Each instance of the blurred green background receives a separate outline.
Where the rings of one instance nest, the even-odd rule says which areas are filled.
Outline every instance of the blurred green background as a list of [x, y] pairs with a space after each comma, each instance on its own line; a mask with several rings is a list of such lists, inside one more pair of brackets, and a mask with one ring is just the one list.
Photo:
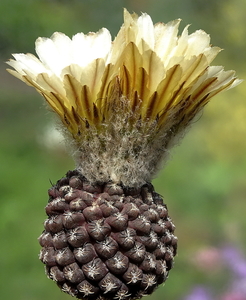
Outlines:
[[[34, 53], [34, 41], [39, 36], [50, 36], [55, 31], [61, 31], [70, 36], [78, 32], [96, 31], [102, 27], [108, 28], [114, 37], [123, 22], [122, 8], [126, 7], [130, 12], [148, 12], [155, 23], [160, 21], [167, 22], [176, 18], [183, 19], [181, 28], [190, 23], [190, 33], [201, 28], [211, 35], [212, 44], [224, 49], [214, 63], [224, 65], [226, 69], [235, 69], [240, 78], [246, 78], [246, 11], [245, 0], [166, 0], [162, 1], [154, 0], [94, 0], [90, 1], [68, 0], [0, 0], [0, 133], [1, 137], [0, 158], [0, 190], [1, 194], [0, 209], [1, 213], [0, 222], [0, 298], [6, 300], [59, 300], [72, 299], [68, 295], [61, 293], [52, 281], [46, 278], [42, 263], [38, 260], [39, 246], [37, 238], [42, 233], [45, 216], [44, 207], [47, 202], [47, 190], [50, 186], [50, 181], [55, 182], [74, 166], [72, 161], [61, 145], [52, 148], [48, 142], [49, 129], [52, 125], [53, 115], [47, 111], [40, 96], [34, 90], [7, 73], [5, 61], [11, 57], [11, 53], [28, 52]], [[232, 245], [240, 250], [246, 255], [246, 154], [246, 102], [246, 84], [241, 85], [216, 97], [206, 108], [201, 119], [193, 127], [179, 146], [173, 150], [171, 160], [154, 181], [155, 189], [165, 197], [169, 212], [176, 225], [176, 234], [179, 239], [179, 249], [175, 265], [164, 287], [159, 288], [149, 299], [165, 299], [172, 300], [183, 299], [195, 285], [205, 285], [214, 292], [214, 299], [226, 291], [230, 277], [224, 266], [216, 267], [216, 261], [205, 271], [206, 262], [213, 262], [209, 256], [205, 257], [205, 263], [197, 261], [200, 252], [212, 249], [220, 249], [226, 245]]]

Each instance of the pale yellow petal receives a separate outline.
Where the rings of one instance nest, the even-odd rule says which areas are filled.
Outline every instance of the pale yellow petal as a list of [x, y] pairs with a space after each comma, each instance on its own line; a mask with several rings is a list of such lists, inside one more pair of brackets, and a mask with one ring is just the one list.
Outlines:
[[86, 119], [89, 123], [94, 120], [93, 119], [93, 103], [91, 93], [87, 85], [81, 86], [80, 82], [75, 79], [75, 78], [68, 74], [67, 73], [64, 77], [64, 85], [66, 92], [66, 98], [69, 99], [67, 104], [71, 112], [73, 106], [74, 110], [81, 119], [84, 123]]
[[155, 45], [154, 26], [150, 16], [145, 13], [138, 18], [138, 19], [136, 23], [137, 29], [138, 27], [136, 38], [136, 44], [139, 48], [139, 49], [141, 53], [145, 50], [142, 47], [142, 40], [147, 44], [150, 49], [154, 50]]
[[105, 69], [101, 79], [101, 84], [100, 89], [96, 97], [95, 102], [98, 109], [102, 114], [107, 102], [110, 95], [109, 94], [110, 87], [113, 81], [115, 81], [115, 79], [118, 74], [118, 69], [115, 68], [114, 65], [110, 64], [108, 64]]
[[143, 65], [143, 59], [137, 47], [134, 43], [129, 43], [124, 50], [117, 64], [116, 63], [116, 67], [125, 66], [131, 75], [132, 81], [132, 85], [134, 86], [136, 82], [137, 78], [138, 69]]
[[161, 60], [157, 55], [155, 51], [149, 50], [145, 51], [142, 55], [143, 58], [142, 63], [143, 68], [144, 68], [149, 76], [148, 84], [147, 86], [151, 92], [155, 91], [159, 83], [163, 78], [165, 75], [165, 71], [164, 66]]
[[[180, 82], [180, 80], [182, 76], [182, 70], [180, 66], [181, 65], [175, 65], [175, 66], [167, 71], [166, 77], [160, 82], [157, 88], [156, 93], [157, 91], [157, 96], [154, 103], [150, 103], [150, 105], [152, 109], [148, 112], [147, 116], [154, 118], [162, 111], [167, 111], [175, 104], [173, 103], [175, 98], [173, 97], [175, 90], [179, 88]], [[149, 107], [145, 107], [147, 108], [145, 114], [147, 113]]]
[[10, 61], [6, 62], [15, 69], [16, 69], [16, 71], [23, 75], [27, 74], [26, 73], [25, 71], [27, 70], [32, 73], [33, 73], [33, 76], [35, 76], [40, 73], [44, 72], [48, 72], [48, 71], [45, 67], [40, 60], [38, 60], [33, 54], [27, 53], [29, 54], [13, 54], [13, 56], [15, 59], [16, 60], [11, 59]]
[[178, 19], [165, 24], [161, 23], [157, 23], [154, 28], [155, 42], [155, 50], [156, 54], [160, 57], [164, 64], [165, 64], [168, 59], [170, 58], [170, 54], [173, 48], [176, 46], [178, 38], [177, 39], [178, 29], [179, 25], [181, 21], [182, 20]]
[[[40, 73], [36, 78], [36, 79], [32, 81], [35, 82], [42, 90], [46, 90], [49, 92], [53, 92], [59, 94], [63, 96], [65, 95], [65, 92], [62, 81], [61, 82], [60, 78], [55, 75], [51, 75], [50, 77], [47, 73]], [[29, 76], [27, 77], [31, 78], [33, 77]]]

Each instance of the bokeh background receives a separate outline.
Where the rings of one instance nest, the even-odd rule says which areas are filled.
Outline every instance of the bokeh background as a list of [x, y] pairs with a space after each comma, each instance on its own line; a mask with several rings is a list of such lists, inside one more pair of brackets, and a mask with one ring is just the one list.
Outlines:
[[[34, 90], [7, 73], [5, 61], [11, 57], [11, 53], [28, 52], [34, 53], [34, 41], [39, 36], [50, 36], [55, 31], [61, 31], [70, 36], [78, 32], [96, 31], [102, 27], [109, 28], [114, 37], [122, 24], [122, 8], [126, 7], [130, 12], [146, 12], [152, 16], [154, 22], [167, 22], [173, 19], [182, 18], [181, 30], [185, 25], [190, 24], [190, 33], [200, 28], [211, 34], [211, 43], [224, 49], [214, 63], [223, 66], [227, 69], [235, 69], [240, 78], [246, 78], [246, 9], [245, 0], [150, 0], [94, 0], [90, 1], [72, 0], [0, 0], [0, 9], [0, 161], [0, 297], [4, 300], [67, 300], [72, 298], [60, 292], [53, 282], [46, 278], [42, 264], [38, 259], [39, 247], [37, 237], [41, 234], [45, 217], [44, 208], [47, 202], [47, 190], [50, 186], [50, 182], [55, 182], [74, 166], [61, 143], [56, 141], [52, 113], [47, 111], [40, 96]], [[243, 82], [240, 86], [215, 97], [205, 110], [201, 119], [196, 123], [179, 146], [172, 153], [171, 160], [154, 181], [155, 189], [164, 196], [176, 228], [176, 234], [179, 239], [179, 249], [175, 265], [166, 284], [146, 299], [191, 300], [246, 300], [246, 294], [246, 150], [246, 86]]]

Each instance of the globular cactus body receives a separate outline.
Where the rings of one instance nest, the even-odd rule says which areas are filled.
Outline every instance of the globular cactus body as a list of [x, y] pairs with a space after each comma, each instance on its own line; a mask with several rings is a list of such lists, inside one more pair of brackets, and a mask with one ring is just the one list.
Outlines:
[[137, 299], [143, 295], [152, 293], [157, 286], [165, 281], [172, 266], [177, 247], [177, 239], [174, 235], [174, 225], [169, 217], [167, 208], [159, 194], [155, 193], [152, 184], [146, 184], [139, 188], [128, 188], [120, 185], [108, 183], [100, 183], [91, 185], [78, 171], [69, 171], [66, 176], [57, 182], [49, 191], [50, 198], [46, 210], [48, 217], [44, 224], [45, 229], [39, 239], [41, 247], [40, 258], [45, 265], [48, 277], [55, 281], [60, 288], [65, 292], [80, 299]]

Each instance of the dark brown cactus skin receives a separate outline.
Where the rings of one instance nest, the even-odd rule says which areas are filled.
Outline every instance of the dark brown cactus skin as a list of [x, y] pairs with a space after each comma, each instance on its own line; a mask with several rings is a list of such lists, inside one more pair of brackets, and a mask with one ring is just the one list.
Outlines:
[[91, 184], [76, 170], [70, 171], [49, 190], [49, 200], [46, 210], [48, 217], [44, 224], [45, 229], [39, 239], [42, 248], [40, 252], [40, 260], [45, 264], [48, 277], [55, 281], [61, 290], [79, 299], [97, 300], [110, 299], [122, 300], [129, 299], [138, 299], [145, 295], [152, 293], [158, 285], [166, 281], [169, 272], [173, 265], [173, 260], [177, 250], [177, 239], [174, 235], [175, 227], [168, 215], [168, 211], [161, 196], [154, 191], [153, 186], [149, 183], [139, 188], [129, 188], [111, 183], [103, 183]]

